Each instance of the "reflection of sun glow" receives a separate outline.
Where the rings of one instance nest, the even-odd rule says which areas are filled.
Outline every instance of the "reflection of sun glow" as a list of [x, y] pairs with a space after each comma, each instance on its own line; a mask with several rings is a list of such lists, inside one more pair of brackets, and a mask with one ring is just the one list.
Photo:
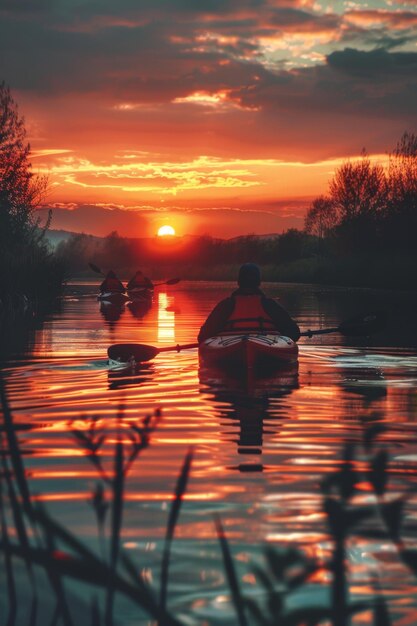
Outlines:
[[157, 236], [173, 236], [175, 235], [175, 231], [173, 227], [168, 225], [164, 225], [160, 227], [157, 234], [159, 235]]
[[175, 313], [166, 310], [168, 303], [167, 293], [158, 293], [158, 340], [161, 342], [173, 342], [175, 339]]

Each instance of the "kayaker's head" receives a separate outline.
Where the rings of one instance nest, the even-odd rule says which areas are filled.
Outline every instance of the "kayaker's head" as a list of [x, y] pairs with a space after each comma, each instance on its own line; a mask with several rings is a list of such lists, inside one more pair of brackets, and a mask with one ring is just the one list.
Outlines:
[[253, 263], [244, 263], [240, 268], [238, 276], [238, 283], [239, 287], [244, 288], [256, 288], [260, 286], [261, 280], [261, 276], [259, 267]]
[[116, 275], [113, 270], [110, 270], [107, 275], [106, 278], [117, 278]]

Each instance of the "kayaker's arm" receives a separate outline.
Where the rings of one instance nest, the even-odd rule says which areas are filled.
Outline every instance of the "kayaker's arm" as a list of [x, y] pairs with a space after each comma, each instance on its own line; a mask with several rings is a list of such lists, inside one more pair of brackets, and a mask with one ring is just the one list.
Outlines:
[[300, 338], [300, 329], [298, 325], [291, 317], [285, 309], [273, 299], [265, 297], [262, 302], [265, 312], [269, 315], [282, 335], [287, 336], [296, 341]]
[[199, 332], [197, 340], [199, 343], [209, 338], [214, 336], [223, 330], [233, 310], [233, 302], [231, 298], [226, 298], [218, 303], [211, 312]]

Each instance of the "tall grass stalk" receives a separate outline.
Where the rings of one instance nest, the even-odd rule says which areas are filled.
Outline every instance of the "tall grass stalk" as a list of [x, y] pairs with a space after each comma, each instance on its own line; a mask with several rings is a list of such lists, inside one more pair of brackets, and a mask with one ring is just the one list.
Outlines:
[[161, 573], [160, 596], [160, 604], [162, 611], [166, 608], [169, 568], [171, 546], [174, 536], [176, 526], [184, 494], [186, 490], [188, 480], [193, 456], [193, 452], [191, 448], [185, 458], [176, 486], [175, 493], [175, 497], [171, 507], [168, 522], [165, 540], [162, 560]]

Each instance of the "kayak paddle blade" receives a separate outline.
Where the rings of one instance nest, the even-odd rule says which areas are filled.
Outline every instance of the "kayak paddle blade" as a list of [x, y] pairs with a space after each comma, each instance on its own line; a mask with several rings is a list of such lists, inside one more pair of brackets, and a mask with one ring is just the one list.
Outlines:
[[370, 313], [362, 316], [357, 316], [346, 321], [341, 324], [338, 329], [341, 334], [348, 336], [360, 336], [373, 334], [383, 330], [386, 324], [386, 316], [382, 313]]
[[102, 274], [102, 272], [100, 268], [96, 265], [93, 263], [89, 262], [88, 264], [89, 266], [95, 273]]
[[142, 362], [151, 360], [159, 353], [159, 349], [153, 346], [142, 344], [131, 344], [127, 343], [125, 344], [114, 344], [108, 348], [108, 357], [114, 361], [127, 362], [133, 358], [137, 362]]

